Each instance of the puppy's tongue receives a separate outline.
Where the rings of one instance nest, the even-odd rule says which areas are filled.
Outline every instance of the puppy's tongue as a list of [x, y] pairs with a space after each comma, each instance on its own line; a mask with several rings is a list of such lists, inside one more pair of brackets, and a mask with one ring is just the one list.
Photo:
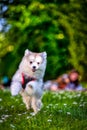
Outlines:
[[37, 71], [35, 70], [37, 69], [32, 69], [33, 72]]

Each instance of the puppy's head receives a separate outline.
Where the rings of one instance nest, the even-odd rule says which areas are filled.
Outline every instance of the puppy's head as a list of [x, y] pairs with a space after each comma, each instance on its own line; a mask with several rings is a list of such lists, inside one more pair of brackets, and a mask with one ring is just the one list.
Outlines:
[[25, 51], [24, 57], [27, 59], [27, 62], [29, 66], [33, 72], [37, 71], [38, 69], [41, 70], [39, 69], [43, 68], [43, 65], [45, 65], [46, 61], [47, 54], [46, 53], [46, 52], [39, 53], [35, 53], [30, 51], [28, 49], [26, 50]]

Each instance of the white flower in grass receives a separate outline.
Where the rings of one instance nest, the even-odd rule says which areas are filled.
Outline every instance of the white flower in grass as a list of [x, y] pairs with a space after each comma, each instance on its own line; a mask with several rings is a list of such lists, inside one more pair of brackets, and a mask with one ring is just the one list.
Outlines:
[[12, 115], [3, 115], [2, 114], [1, 119], [4, 120], [10, 116]]
[[0, 123], [3, 123], [3, 120], [0, 120]]
[[12, 124], [9, 125], [13, 128], [16, 127]]
[[23, 112], [25, 113], [21, 113], [23, 114], [27, 114], [27, 112]]
[[28, 116], [27, 119], [31, 118], [32, 117]]
[[12, 108], [14, 108], [13, 104], [11, 107]]
[[53, 106], [53, 104], [49, 104], [49, 106]]
[[67, 112], [67, 115], [71, 115], [71, 113], [69, 112]]
[[63, 110], [59, 110], [60, 114], [62, 111]]
[[3, 120], [5, 120], [5, 117], [0, 118]]
[[78, 105], [81, 107], [82, 107], [85, 105], [83, 104]]
[[11, 115], [4, 115], [5, 118], [9, 117]]
[[49, 122], [52, 122], [52, 120], [50, 119], [46, 120]]
[[31, 116], [35, 116], [35, 113], [33, 112], [30, 113]]
[[62, 104], [65, 106], [67, 106], [67, 104]]
[[20, 116], [23, 114], [18, 114]]
[[64, 94], [64, 91], [60, 91], [57, 93], [61, 94]]
[[73, 103], [74, 105], [78, 104], [78, 103], [74, 101]]
[[0, 99], [0, 103], [2, 101], [1, 97]]
[[49, 106], [46, 106], [46, 108], [49, 108]]
[[80, 97], [81, 95], [81, 93], [77, 94], [77, 97]]

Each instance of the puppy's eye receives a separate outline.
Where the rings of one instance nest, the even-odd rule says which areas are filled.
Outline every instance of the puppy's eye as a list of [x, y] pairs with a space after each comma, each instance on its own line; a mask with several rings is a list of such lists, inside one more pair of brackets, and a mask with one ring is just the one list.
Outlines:
[[41, 62], [37, 62], [38, 66], [40, 63]]
[[30, 61], [30, 65], [31, 64], [34, 62]]

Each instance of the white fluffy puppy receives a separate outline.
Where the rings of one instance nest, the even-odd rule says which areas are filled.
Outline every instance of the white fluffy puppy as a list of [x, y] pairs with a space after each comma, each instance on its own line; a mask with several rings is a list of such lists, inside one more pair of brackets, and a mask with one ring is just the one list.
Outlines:
[[39, 53], [35, 53], [28, 50], [28, 49], [24, 51], [26, 52], [25, 53], [21, 62], [18, 69], [14, 75], [12, 79], [11, 88], [11, 94], [14, 96], [18, 94], [19, 92], [22, 95], [23, 99], [23, 101], [26, 105], [27, 109], [30, 109], [31, 106], [36, 114], [41, 107], [41, 99], [43, 91], [43, 79], [46, 67], [46, 60], [47, 62], [46, 58], [47, 56], [46, 52]]

